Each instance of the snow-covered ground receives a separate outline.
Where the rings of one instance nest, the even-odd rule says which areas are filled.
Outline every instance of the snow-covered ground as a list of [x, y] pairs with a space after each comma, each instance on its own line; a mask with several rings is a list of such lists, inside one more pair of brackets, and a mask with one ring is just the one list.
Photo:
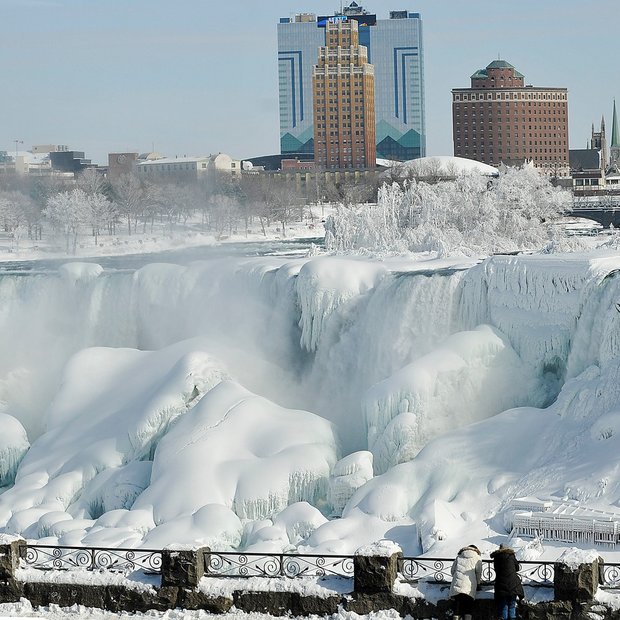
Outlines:
[[280, 224], [274, 223], [266, 228], [264, 234], [258, 221], [251, 225], [247, 233], [236, 230], [217, 239], [215, 235], [202, 227], [199, 221], [190, 219], [186, 225], [176, 224], [172, 229], [164, 224], [155, 223], [153, 230], [149, 227], [144, 233], [140, 229], [129, 236], [121, 225], [115, 235], [100, 235], [95, 243], [94, 236], [83, 233], [79, 237], [75, 254], [68, 254], [65, 250], [64, 241], [53, 234], [51, 230], [46, 230], [41, 240], [33, 240], [22, 234], [17, 237], [0, 232], [0, 262], [45, 259], [63, 259], [74, 260], [87, 257], [108, 256], [119, 256], [131, 254], [149, 254], [186, 248], [245, 242], [257, 242], [320, 237], [324, 235], [324, 226], [322, 221], [332, 213], [335, 207], [331, 205], [307, 206], [302, 220], [295, 219], [288, 224], [283, 234]]
[[[67, 608], [54, 607], [33, 609], [26, 600], [16, 604], [8, 604], [0, 605], [0, 620], [9, 620], [27, 617], [33, 618], [42, 617], [52, 620], [72, 620], [76, 618], [83, 620], [141, 620], [145, 619], [160, 620], [204, 620], [215, 617], [213, 615], [203, 611], [173, 610], [164, 612], [132, 613], [113, 613], [77, 605]], [[400, 616], [395, 610], [377, 612], [364, 616], [351, 612], [340, 611], [337, 615], [329, 616], [330, 620], [357, 620], [363, 618], [369, 620], [399, 620]], [[275, 617], [264, 614], [234, 611], [216, 616], [222, 620], [275, 620]]]
[[[528, 496], [570, 499], [620, 516], [620, 473], [616, 463], [620, 437], [620, 255], [612, 251], [586, 253], [435, 260], [430, 254], [379, 260], [357, 256], [219, 257], [186, 265], [152, 264], [126, 271], [79, 262], [42, 272], [0, 274], [0, 530], [51, 544], [158, 548], [169, 543], [201, 543], [222, 550], [348, 554], [383, 537], [397, 542], [406, 553], [450, 558], [464, 544], [476, 543], [485, 554], [506, 540], [511, 499]], [[554, 558], [564, 550], [562, 544], [511, 541], [529, 558]], [[613, 562], [620, 554], [608, 546], [600, 553]], [[32, 248], [19, 258], [37, 258], [43, 252]], [[318, 234], [306, 224], [298, 233]]]

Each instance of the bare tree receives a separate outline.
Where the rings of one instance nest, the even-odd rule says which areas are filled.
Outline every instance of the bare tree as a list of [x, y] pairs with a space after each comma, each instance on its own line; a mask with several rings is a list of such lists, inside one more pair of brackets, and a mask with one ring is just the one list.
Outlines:
[[[132, 235], [132, 221], [136, 221], [138, 216], [142, 213], [146, 201], [145, 191], [141, 181], [132, 173], [120, 176], [112, 182], [111, 187], [115, 202], [118, 206], [120, 215], [126, 218], [127, 224], [128, 234]], [[135, 224], [133, 230], [135, 233]]]
[[105, 194], [106, 186], [106, 181], [102, 174], [93, 168], [87, 168], [78, 175], [76, 183], [78, 188], [83, 190], [87, 195], [100, 194]]

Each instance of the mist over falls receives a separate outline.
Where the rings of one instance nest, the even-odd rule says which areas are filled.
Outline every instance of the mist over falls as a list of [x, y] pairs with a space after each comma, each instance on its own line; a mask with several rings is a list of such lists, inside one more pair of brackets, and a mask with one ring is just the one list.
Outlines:
[[[588, 367], [613, 368], [620, 348], [620, 315], [613, 307], [620, 294], [613, 261], [576, 255], [567, 257], [493, 257], [473, 267], [436, 268], [418, 265], [327, 257], [298, 259], [260, 258], [221, 258], [182, 266], [152, 263], [134, 272], [110, 272], [91, 265], [75, 264], [44, 274], [0, 276], [0, 413], [22, 422], [32, 447], [17, 472], [16, 486], [0, 495], [0, 527], [27, 532], [32, 538], [50, 534], [51, 529], [29, 510], [46, 502], [53, 481], [56, 496], [67, 498], [55, 511], [66, 511], [86, 531], [111, 508], [151, 515], [140, 526], [153, 544], [165, 542], [165, 525], [192, 518], [183, 527], [199, 536], [205, 506], [220, 505], [235, 514], [224, 519], [227, 545], [253, 544], [255, 533], [238, 533], [233, 519], [272, 519], [294, 502], [308, 502], [325, 513], [339, 504], [345, 522], [357, 509], [382, 521], [419, 520], [425, 510], [423, 482], [395, 508], [372, 500], [384, 477], [429, 457], [424, 447], [476, 422], [483, 422], [513, 407], [542, 407], [553, 403], [568, 379], [576, 380]], [[115, 452], [75, 459], [50, 457], [58, 443], [67, 440], [63, 450], [95, 436], [98, 411], [127, 423], [128, 440], [114, 436]], [[158, 503], [172, 473], [186, 470], [209, 449], [205, 475], [212, 485], [198, 497], [183, 496], [183, 507]], [[262, 465], [265, 479], [277, 470], [286, 474], [262, 495], [252, 495], [263, 483], [241, 463], [246, 450]], [[363, 479], [334, 501], [334, 487], [363, 470]], [[219, 458], [234, 461], [235, 476], [213, 492], [223, 475]], [[235, 446], [232, 455], [214, 455], [215, 428], [221, 441]], [[335, 544], [316, 533], [307, 541], [314, 549]], [[330, 532], [317, 510], [315, 532]], [[335, 469], [336, 460], [352, 454], [350, 464]], [[110, 498], [111, 487], [122, 489], [123, 497]], [[335, 471], [341, 471], [338, 484], [327, 486]], [[332, 423], [327, 425], [304, 412], [311, 412]], [[163, 455], [175, 464], [166, 472]], [[79, 407], [88, 404], [92, 420]]]

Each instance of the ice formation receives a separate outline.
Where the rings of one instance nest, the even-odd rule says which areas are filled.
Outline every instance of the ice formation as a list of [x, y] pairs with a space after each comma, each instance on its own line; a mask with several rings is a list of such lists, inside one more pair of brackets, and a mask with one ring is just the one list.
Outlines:
[[0, 531], [69, 544], [150, 546], [201, 541], [227, 548], [345, 553], [384, 538], [399, 544], [405, 553], [453, 553], [461, 545], [505, 533], [501, 514], [513, 497], [557, 494], [604, 508], [620, 503], [620, 477], [615, 463], [620, 435], [620, 314], [619, 257], [608, 255], [494, 256], [476, 265], [401, 259], [377, 261], [328, 257], [219, 259], [188, 265], [150, 265], [134, 272], [113, 272], [74, 265], [57, 272], [0, 277], [0, 352], [0, 385], [3, 433], [0, 437], [0, 472], [10, 484], [0, 495]]
[[0, 487], [7, 486], [13, 484], [17, 472], [17, 468], [30, 446], [25, 430], [19, 421], [13, 417], [5, 414], [0, 413], [0, 428], [2, 432], [0, 435]]
[[355, 491], [362, 486], [373, 477], [373, 454], [368, 451], [359, 451], [348, 455], [336, 463], [332, 471], [329, 481], [329, 503], [332, 508], [332, 516], [341, 516], [343, 510]]
[[156, 523], [167, 523], [178, 517], [194, 512], [204, 505], [219, 504], [231, 508], [242, 519], [263, 519], [283, 510], [291, 503], [302, 501], [316, 502], [324, 496], [330, 470], [336, 460], [336, 445], [331, 426], [327, 421], [309, 412], [288, 410], [251, 393], [232, 381], [223, 381], [212, 390], [174, 426], [160, 442], [155, 453], [150, 487], [135, 502], [136, 509], [152, 506]]

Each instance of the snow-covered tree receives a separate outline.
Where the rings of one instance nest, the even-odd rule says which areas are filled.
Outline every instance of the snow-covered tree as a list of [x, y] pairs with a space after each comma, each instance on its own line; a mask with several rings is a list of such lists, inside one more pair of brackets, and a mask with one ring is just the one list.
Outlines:
[[429, 183], [412, 179], [405, 182], [404, 189], [396, 183], [384, 185], [379, 192], [377, 205], [368, 205], [340, 210], [326, 222], [326, 243], [328, 248], [335, 251], [344, 251], [353, 249], [377, 252], [433, 251], [440, 255], [459, 254], [472, 255], [535, 249], [545, 246], [557, 232], [550, 225], [568, 209], [570, 193], [555, 187], [532, 166], [504, 169], [495, 180], [481, 175], [461, 175], [453, 180]]
[[120, 215], [126, 218], [128, 234], [131, 235], [135, 230], [138, 217], [143, 214], [147, 197], [145, 188], [138, 178], [133, 174], [125, 174], [116, 179], [112, 183], [112, 190], [114, 201], [118, 206]]
[[103, 229], [109, 228], [116, 216], [116, 212], [115, 205], [110, 201], [101, 193], [84, 194], [85, 200], [82, 215], [83, 221], [91, 227], [94, 238], [95, 245], [97, 245], [99, 235]]
[[75, 254], [79, 231], [85, 220], [85, 213], [87, 196], [83, 190], [79, 189], [59, 193], [49, 198], [44, 213], [45, 217], [49, 220], [54, 228], [64, 236], [66, 249], [67, 253], [71, 253]]

